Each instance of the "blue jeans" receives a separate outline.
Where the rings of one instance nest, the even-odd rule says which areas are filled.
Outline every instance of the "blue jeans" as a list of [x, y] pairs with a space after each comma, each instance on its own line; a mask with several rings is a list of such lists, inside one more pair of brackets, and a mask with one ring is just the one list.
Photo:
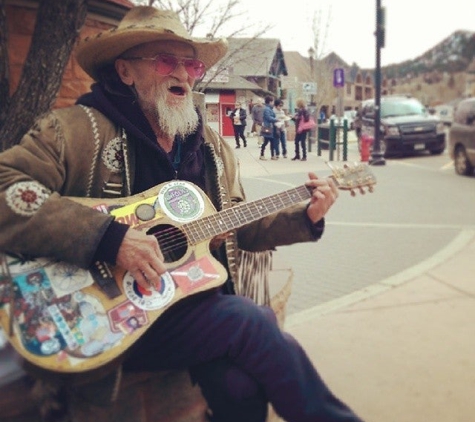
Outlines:
[[273, 312], [270, 308], [257, 305], [249, 299], [241, 296], [223, 294], [216, 290], [185, 298], [166, 311], [137, 342], [124, 363], [124, 370], [155, 370], [189, 368], [193, 379], [199, 383], [213, 413], [213, 422], [265, 422], [266, 412], [265, 406], [270, 402], [278, 414], [288, 422], [362, 422], [357, 416], [328, 389], [304, 351], [294, 338], [280, 330]]
[[279, 146], [281, 146], [282, 150], [282, 154], [283, 156], [287, 156], [286, 136], [286, 132], [278, 129], [276, 129], [274, 134], [275, 148], [274, 148], [278, 157], [279, 153]]
[[271, 137], [263, 137], [264, 142], [262, 143], [261, 148], [261, 156], [264, 156], [266, 146], [269, 144], [270, 144], [270, 149], [272, 158], [276, 153], [275, 150], [275, 138]]

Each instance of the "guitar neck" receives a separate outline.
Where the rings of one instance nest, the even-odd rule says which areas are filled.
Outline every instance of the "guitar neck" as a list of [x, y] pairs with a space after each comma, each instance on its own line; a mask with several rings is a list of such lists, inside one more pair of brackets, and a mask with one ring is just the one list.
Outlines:
[[188, 234], [190, 244], [197, 244], [203, 241], [243, 226], [264, 217], [292, 206], [310, 198], [312, 194], [310, 189], [307, 186], [303, 185], [298, 187], [287, 190], [283, 192], [250, 202], [246, 202], [192, 222], [180, 226]]

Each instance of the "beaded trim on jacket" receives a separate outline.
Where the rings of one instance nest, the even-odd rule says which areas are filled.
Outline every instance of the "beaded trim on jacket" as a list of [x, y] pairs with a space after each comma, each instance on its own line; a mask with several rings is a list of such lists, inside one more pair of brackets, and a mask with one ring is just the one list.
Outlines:
[[[124, 162], [125, 174], [125, 184], [126, 190], [125, 195], [127, 196], [131, 194], [131, 180], [127, 141], [127, 135], [125, 129], [121, 128], [120, 145], [119, 147], [121, 150]], [[98, 162], [97, 158], [99, 154], [101, 141], [100, 140], [97, 120], [89, 107], [80, 104], [81, 109], [85, 112], [90, 121], [94, 142], [94, 156], [93, 163]], [[123, 184], [110, 181], [104, 183], [103, 192], [105, 196], [122, 196]], [[90, 197], [94, 180], [94, 175], [97, 167], [93, 164], [89, 172], [86, 197]]]

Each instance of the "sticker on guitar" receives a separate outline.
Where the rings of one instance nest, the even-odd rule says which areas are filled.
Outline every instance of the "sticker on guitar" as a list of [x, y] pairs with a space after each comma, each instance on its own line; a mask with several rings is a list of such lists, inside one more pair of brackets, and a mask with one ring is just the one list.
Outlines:
[[195, 220], [203, 214], [204, 210], [204, 202], [202, 197], [198, 191], [190, 183], [183, 181], [172, 181], [174, 182], [167, 183], [159, 192], [157, 200], [160, 207], [167, 216], [174, 221], [181, 222], [187, 222]]
[[175, 285], [169, 272], [163, 273], [160, 279], [160, 284], [157, 289], [153, 289], [145, 290], [139, 285], [128, 271], [123, 278], [123, 284], [124, 292], [131, 302], [139, 308], [145, 310], [151, 310], [163, 308], [173, 299], [175, 292]]

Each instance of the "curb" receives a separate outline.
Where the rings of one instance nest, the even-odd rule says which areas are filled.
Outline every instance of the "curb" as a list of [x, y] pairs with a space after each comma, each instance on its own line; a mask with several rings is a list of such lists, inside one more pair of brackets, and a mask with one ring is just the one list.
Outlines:
[[313, 319], [339, 310], [343, 308], [388, 291], [400, 285], [413, 280], [434, 268], [444, 264], [453, 256], [458, 252], [465, 248], [469, 243], [475, 239], [475, 230], [469, 229], [462, 231], [445, 247], [427, 259], [399, 273], [364, 288], [342, 297], [288, 316], [286, 318], [285, 329], [289, 329], [295, 326], [308, 322]]

